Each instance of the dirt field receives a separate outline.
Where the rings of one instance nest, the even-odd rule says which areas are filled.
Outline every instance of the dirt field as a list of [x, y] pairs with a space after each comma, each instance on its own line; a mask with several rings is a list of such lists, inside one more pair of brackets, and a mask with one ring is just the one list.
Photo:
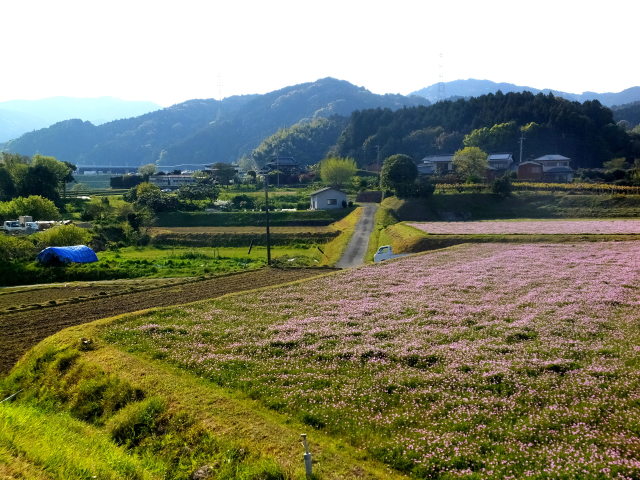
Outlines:
[[126, 279], [106, 281], [86, 282], [73, 282], [45, 285], [0, 288], [0, 316], [7, 313], [15, 313], [22, 310], [30, 310], [58, 304], [88, 300], [95, 297], [102, 297], [145, 290], [187, 282], [189, 278], [146, 278], [142, 279]]
[[[0, 374], [8, 372], [21, 355], [31, 347], [43, 339], [64, 328], [111, 316], [148, 308], [168, 306], [221, 296], [230, 293], [284, 283], [325, 273], [331, 269], [263, 269], [255, 271], [246, 272], [177, 285], [167, 286], [145, 291], [102, 297], [93, 295], [105, 289], [99, 285], [84, 292], [87, 298], [79, 298], [77, 303], [58, 305], [32, 310], [0, 315]], [[65, 294], [65, 287], [50, 288], [31, 291], [33, 295], [37, 294], [39, 302], [46, 302], [48, 298], [78, 297], [78, 286], [70, 286], [68, 294]], [[9, 302], [12, 294], [2, 294], [3, 301]], [[16, 300], [21, 299], [25, 294], [16, 292]]]
[[[247, 234], [263, 234], [265, 231], [265, 227], [257, 226], [244, 226], [222, 227], [209, 226], [205, 227], [155, 227], [148, 229], [151, 236], [162, 233], [202, 233], [219, 234], [223, 233], [230, 234], [236, 234], [240, 233]], [[274, 233], [291, 234], [306, 233], [321, 233], [334, 232], [336, 229], [329, 226], [273, 226], [269, 229]]]

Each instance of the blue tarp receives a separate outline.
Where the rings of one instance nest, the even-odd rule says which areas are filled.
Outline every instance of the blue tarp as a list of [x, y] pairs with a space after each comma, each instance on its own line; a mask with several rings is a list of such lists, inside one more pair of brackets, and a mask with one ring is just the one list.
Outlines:
[[99, 261], [95, 253], [90, 247], [83, 245], [75, 245], [77, 246], [53, 247], [48, 247], [41, 251], [36, 258], [37, 261], [43, 264], [56, 264], [79, 263], [89, 263]]

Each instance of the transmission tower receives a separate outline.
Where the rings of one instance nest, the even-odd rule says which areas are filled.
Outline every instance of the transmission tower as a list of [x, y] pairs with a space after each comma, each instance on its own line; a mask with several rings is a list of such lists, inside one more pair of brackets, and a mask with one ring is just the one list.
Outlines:
[[444, 80], [444, 56], [442, 52], [439, 54], [438, 71], [438, 75], [439, 81], [437, 87], [437, 102], [443, 101], [446, 97], [445, 87]]

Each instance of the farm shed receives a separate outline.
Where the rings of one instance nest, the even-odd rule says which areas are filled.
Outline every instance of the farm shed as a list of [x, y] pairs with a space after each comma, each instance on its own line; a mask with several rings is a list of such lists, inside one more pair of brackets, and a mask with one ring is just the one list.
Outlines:
[[311, 202], [310, 209], [313, 210], [343, 208], [347, 206], [347, 194], [341, 191], [330, 187], [322, 188], [310, 194]]
[[48, 247], [43, 250], [37, 255], [36, 260], [40, 263], [46, 265], [59, 265], [71, 263], [89, 263], [98, 261], [97, 255], [90, 247], [83, 245], [75, 245], [77, 246], [53, 247]]

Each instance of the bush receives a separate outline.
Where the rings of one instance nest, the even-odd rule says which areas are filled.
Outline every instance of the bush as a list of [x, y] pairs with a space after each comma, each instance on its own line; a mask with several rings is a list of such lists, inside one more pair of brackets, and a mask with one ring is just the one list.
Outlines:
[[500, 197], [504, 198], [510, 196], [512, 192], [512, 188], [511, 179], [509, 175], [505, 175], [493, 181], [491, 187], [494, 194]]
[[33, 236], [37, 246], [40, 248], [44, 248], [52, 246], [68, 246], [86, 244], [90, 242], [92, 238], [92, 234], [88, 230], [77, 227], [73, 225], [60, 225], [35, 234]]
[[36, 252], [36, 248], [31, 242], [24, 238], [0, 234], [0, 261], [4, 262], [8, 262], [30, 258], [34, 256]]

